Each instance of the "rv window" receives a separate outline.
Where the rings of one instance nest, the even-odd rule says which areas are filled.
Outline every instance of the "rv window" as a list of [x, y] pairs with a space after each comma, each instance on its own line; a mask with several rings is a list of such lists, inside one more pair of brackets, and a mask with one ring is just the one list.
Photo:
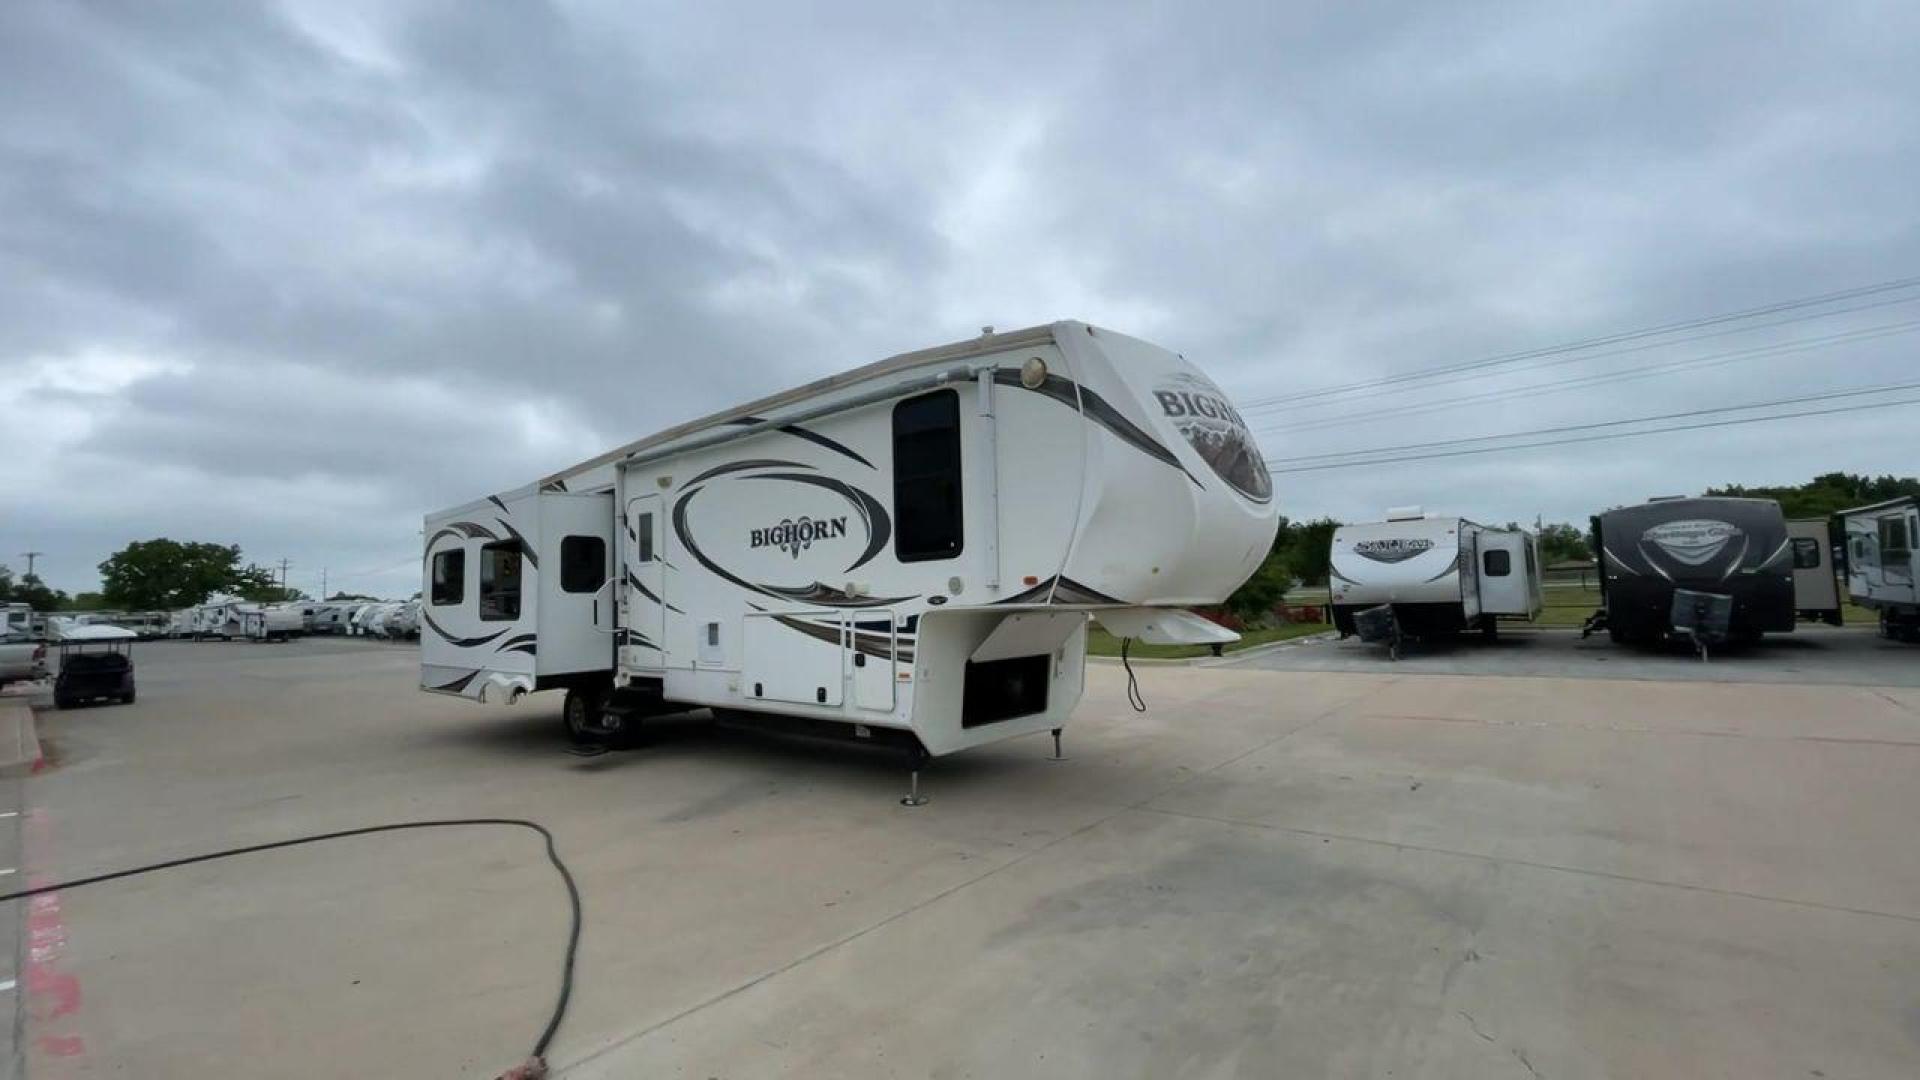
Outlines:
[[1511, 560], [1509, 551], [1498, 549], [1485, 551], [1483, 558], [1484, 575], [1491, 577], [1508, 576], [1511, 572]]
[[522, 553], [518, 539], [487, 544], [481, 550], [479, 593], [479, 616], [484, 621], [512, 621], [520, 618]]
[[596, 593], [604, 584], [606, 576], [605, 568], [606, 556], [605, 543], [600, 537], [569, 535], [561, 540], [561, 586], [564, 591], [572, 593]]
[[464, 550], [452, 550], [436, 553], [432, 559], [431, 603], [436, 606], [457, 605], [464, 601]]
[[950, 388], [900, 402], [893, 411], [894, 492], [896, 555], [903, 562], [949, 559], [959, 555], [963, 544], [961, 457], [958, 395]]
[[655, 562], [654, 535], [654, 514], [649, 512], [638, 515], [636, 526], [636, 561], [643, 563]]
[[1883, 555], [1898, 551], [1903, 552], [1909, 549], [1909, 539], [1905, 520], [1900, 518], [1883, 518], [1878, 522], [1880, 547]]
[[1810, 537], [1793, 538], [1793, 568], [1798, 569], [1817, 569], [1820, 565], [1820, 541]]

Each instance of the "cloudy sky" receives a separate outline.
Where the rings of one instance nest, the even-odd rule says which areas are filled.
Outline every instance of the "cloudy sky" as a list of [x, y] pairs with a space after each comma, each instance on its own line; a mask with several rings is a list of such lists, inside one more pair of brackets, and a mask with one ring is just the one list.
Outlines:
[[[415, 588], [421, 513], [520, 482], [682, 419], [899, 351], [1057, 318], [1082, 318], [1183, 350], [1239, 400], [1272, 459], [1539, 429], [1919, 380], [1920, 290], [1907, 289], [1710, 328], [1724, 333], [1542, 367], [1513, 364], [1403, 393], [1299, 398], [1308, 391], [1920, 275], [1919, 7], [1912, 4], [1012, 4], [260, 3], [9, 3], [0, 6], [0, 563], [40, 549], [43, 577], [71, 591], [96, 588], [95, 564], [128, 540], [162, 535], [240, 543], [251, 560], [292, 560], [291, 583], [408, 596]], [[1644, 438], [1279, 476], [1286, 513], [1361, 518], [1406, 501], [1489, 519], [1577, 519], [1607, 504], [1727, 482], [1791, 482], [1825, 470], [1920, 473], [1919, 406]], [[1519, 397], [1493, 393], [1659, 365], [1669, 369]]]

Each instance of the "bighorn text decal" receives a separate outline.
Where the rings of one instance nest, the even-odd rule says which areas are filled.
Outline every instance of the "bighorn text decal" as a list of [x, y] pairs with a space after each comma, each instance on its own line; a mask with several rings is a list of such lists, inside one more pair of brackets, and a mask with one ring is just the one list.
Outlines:
[[804, 516], [797, 520], [783, 519], [779, 524], [765, 528], [758, 528], [750, 530], [750, 547], [755, 548], [774, 546], [797, 559], [802, 551], [811, 547], [814, 540], [844, 537], [847, 533], [847, 517], [815, 519]]
[[1213, 383], [1193, 371], [1180, 371], [1167, 378], [1153, 392], [1165, 416], [1204, 460], [1228, 485], [1253, 502], [1266, 503], [1272, 498], [1272, 478], [1253, 437], [1242, 418]]

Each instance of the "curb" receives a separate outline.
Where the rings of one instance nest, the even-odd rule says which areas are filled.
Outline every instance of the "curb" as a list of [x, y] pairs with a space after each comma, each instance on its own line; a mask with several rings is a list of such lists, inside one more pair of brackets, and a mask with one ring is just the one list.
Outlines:
[[[1322, 632], [1278, 641], [1226, 653], [1222, 657], [1205, 656], [1182, 658], [1157, 658], [1135, 657], [1130, 662], [1137, 666], [1171, 666], [1212, 667], [1227, 666], [1260, 656], [1336, 637], [1336, 631], [1328, 630]], [[1098, 656], [1090, 654], [1086, 657], [1088, 662], [1120, 665], [1119, 656]]]
[[45, 759], [37, 734], [34, 711], [23, 697], [10, 700], [0, 700], [0, 779], [20, 779], [37, 772], [45, 765]]

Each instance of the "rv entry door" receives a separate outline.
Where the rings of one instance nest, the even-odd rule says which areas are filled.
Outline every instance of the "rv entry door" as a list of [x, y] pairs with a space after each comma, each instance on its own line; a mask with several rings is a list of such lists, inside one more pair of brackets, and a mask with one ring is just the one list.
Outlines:
[[613, 526], [613, 495], [546, 493], [538, 494], [540, 516], [538, 558], [523, 576], [537, 587], [536, 611], [537, 640], [509, 647], [534, 646], [537, 675], [544, 676], [611, 670], [614, 658], [612, 635], [615, 617]]
[[624, 560], [626, 596], [627, 663], [642, 666], [664, 666], [664, 629], [666, 607], [663, 557], [664, 521], [661, 495], [649, 494], [629, 499], [625, 514], [626, 556]]

